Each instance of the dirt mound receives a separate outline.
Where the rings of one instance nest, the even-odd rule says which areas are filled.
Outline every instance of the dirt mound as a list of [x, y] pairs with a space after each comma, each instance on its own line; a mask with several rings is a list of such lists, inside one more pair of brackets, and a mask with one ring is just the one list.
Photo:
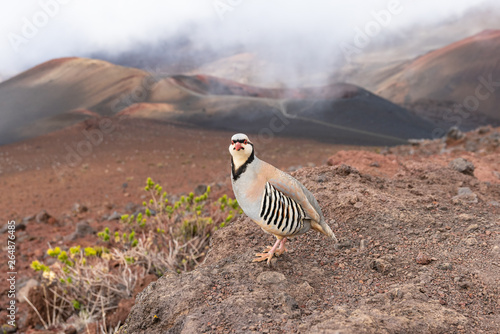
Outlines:
[[387, 177], [393, 177], [405, 172], [407, 166], [416, 162], [433, 164], [446, 167], [456, 158], [465, 158], [475, 166], [474, 175], [478, 180], [483, 182], [500, 183], [500, 128], [494, 128], [487, 126], [465, 133], [453, 128], [443, 139], [415, 141], [412, 145], [396, 146], [382, 150], [380, 154], [374, 152], [352, 151], [340, 151], [328, 159], [328, 165], [347, 164], [372, 175]]
[[500, 204], [492, 200], [500, 198], [500, 185], [481, 182], [474, 177], [428, 162], [414, 162], [393, 178], [375, 177], [345, 165], [302, 169], [294, 173], [316, 196], [330, 225], [340, 239], [337, 246], [313, 231], [290, 242], [290, 250], [269, 266], [251, 263], [254, 254], [273, 242], [272, 237], [264, 233], [246, 217], [215, 233], [206, 261], [192, 272], [180, 275], [166, 275], [140, 293], [121, 333], [238, 333], [251, 332], [272, 333], [277, 332], [304, 333], [475, 333], [480, 332], [495, 333], [499, 325], [500, 248]]

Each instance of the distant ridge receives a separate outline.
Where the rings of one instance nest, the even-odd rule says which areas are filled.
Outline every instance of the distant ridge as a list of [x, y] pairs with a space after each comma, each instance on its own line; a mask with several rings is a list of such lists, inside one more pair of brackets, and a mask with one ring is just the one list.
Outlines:
[[321, 87], [297, 88], [267, 88], [245, 85], [231, 80], [199, 74], [195, 75], [155, 76], [138, 69], [114, 65], [104, 61], [82, 58], [60, 58], [43, 63], [0, 84], [0, 114], [2, 121], [0, 128], [0, 145], [52, 132], [93, 117], [137, 117], [189, 123], [209, 128], [264, 133], [268, 136], [278, 135], [311, 138], [333, 142], [372, 145], [390, 145], [403, 143], [410, 138], [431, 137], [433, 126], [405, 109], [390, 102], [357, 86], [344, 83], [336, 83]]
[[375, 92], [395, 103], [402, 104], [416, 102], [420, 100], [431, 100], [447, 102], [453, 102], [464, 105], [465, 111], [472, 112], [478, 111], [500, 121], [500, 30], [486, 30], [478, 34], [451, 44], [447, 46], [428, 53], [402, 66], [379, 85]]

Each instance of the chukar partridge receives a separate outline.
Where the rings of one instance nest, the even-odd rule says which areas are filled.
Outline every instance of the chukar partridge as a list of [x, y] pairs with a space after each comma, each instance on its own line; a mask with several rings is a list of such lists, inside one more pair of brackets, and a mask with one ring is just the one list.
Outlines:
[[322, 212], [314, 196], [298, 181], [288, 174], [257, 158], [252, 143], [246, 135], [240, 133], [232, 136], [229, 151], [231, 155], [231, 177], [233, 190], [236, 198], [243, 211], [267, 233], [275, 235], [277, 240], [273, 246], [267, 248], [267, 252], [256, 254], [255, 262], [267, 260], [268, 265], [274, 254], [280, 255], [286, 251], [285, 245], [287, 238], [306, 233], [311, 228], [337, 241], [336, 237], [330, 228], [325, 222]]

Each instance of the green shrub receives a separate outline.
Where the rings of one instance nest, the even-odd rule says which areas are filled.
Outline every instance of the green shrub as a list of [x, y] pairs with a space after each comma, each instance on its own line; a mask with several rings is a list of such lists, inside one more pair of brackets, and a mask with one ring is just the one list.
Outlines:
[[223, 228], [237, 218], [241, 211], [236, 201], [225, 195], [219, 198], [212, 198], [210, 186], [204, 194], [196, 197], [193, 192], [170, 204], [168, 195], [159, 184], [148, 177], [145, 188], [151, 199], [143, 202], [144, 214], [121, 216], [121, 228], [113, 232], [107, 227], [98, 233], [98, 237], [107, 247], [94, 246], [82, 248], [78, 245], [65, 250], [58, 247], [48, 249], [46, 253], [57, 261], [49, 267], [37, 261], [32, 262], [31, 267], [36, 271], [41, 273], [44, 284], [58, 300], [46, 297], [46, 303], [58, 312], [52, 312], [53, 319], [42, 320], [46, 327], [61, 322], [76, 312], [81, 318], [99, 320], [105, 312], [115, 308], [119, 300], [131, 297], [135, 284], [139, 277], [151, 273], [161, 276], [166, 271], [179, 273], [193, 269], [205, 256], [210, 236], [219, 228]]
[[[102, 232], [103, 240], [122, 244], [125, 250], [133, 253], [137, 263], [143, 263], [150, 272], [160, 274], [167, 270], [175, 272], [180, 272], [192, 269], [201, 259], [205, 255], [209, 237], [219, 228], [224, 227], [236, 218], [241, 212], [237, 201], [230, 198], [226, 195], [216, 199], [210, 196], [211, 188], [207, 187], [206, 193], [197, 196], [192, 192], [187, 195], [182, 196], [171, 204], [161, 186], [148, 177], [144, 190], [149, 193], [150, 199], [142, 203], [144, 207], [144, 214], [140, 213], [135, 216], [131, 215], [122, 215], [121, 220], [125, 231], [122, 237], [115, 236], [114, 241], [107, 237], [106, 232]], [[134, 233], [140, 230], [140, 236], [131, 238], [126, 232]], [[151, 260], [151, 254], [159, 255]], [[162, 256], [168, 260], [161, 260]], [[149, 254], [147, 259], [144, 254]], [[139, 248], [132, 252], [135, 247]]]
[[[46, 253], [58, 260], [49, 267], [35, 260], [30, 265], [36, 271], [42, 273], [42, 286], [44, 293], [45, 305], [54, 311], [46, 312], [47, 318], [45, 319], [40, 315], [40, 319], [46, 328], [62, 323], [72, 315], [75, 314], [95, 321], [100, 319], [106, 310], [114, 308], [121, 299], [130, 298], [139, 275], [145, 272], [136, 268], [129, 268], [129, 263], [120, 255], [112, 257], [108, 249], [99, 246], [87, 247], [82, 251], [81, 246], [75, 246], [66, 251], [58, 247], [49, 249]], [[117, 263], [111, 269], [109, 263], [110, 259]], [[47, 289], [51, 294], [46, 294]], [[42, 311], [37, 314], [45, 314]]]

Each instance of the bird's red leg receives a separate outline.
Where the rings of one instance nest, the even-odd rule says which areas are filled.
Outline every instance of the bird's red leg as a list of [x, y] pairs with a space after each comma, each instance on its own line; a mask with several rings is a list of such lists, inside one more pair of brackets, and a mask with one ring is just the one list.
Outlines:
[[280, 245], [278, 249], [277, 249], [275, 253], [279, 256], [283, 254], [283, 253], [288, 250], [285, 247], [285, 245], [287, 238], [283, 238], [280, 243]]
[[[279, 246], [275, 251], [275, 255], [280, 256], [287, 250], [285, 246], [285, 245], [287, 238], [283, 238], [282, 240], [281, 238], [281, 242]], [[266, 246], [266, 251], [270, 252], [269, 251], [273, 248], [270, 246]]]
[[268, 252], [262, 253], [256, 253], [257, 258], [256, 258], [251, 262], [260, 262], [266, 260], [267, 260], [267, 264], [269, 265], [272, 258], [276, 249], [282, 240], [278, 239], [274, 245]]

